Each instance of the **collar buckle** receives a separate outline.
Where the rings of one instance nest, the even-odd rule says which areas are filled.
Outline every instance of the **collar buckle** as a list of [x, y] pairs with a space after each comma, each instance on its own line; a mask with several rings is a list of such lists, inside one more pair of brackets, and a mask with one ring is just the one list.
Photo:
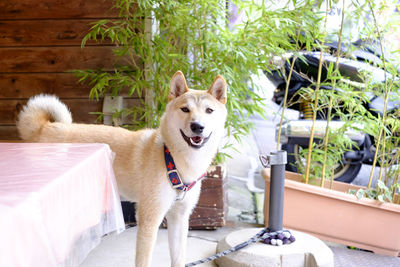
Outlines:
[[173, 188], [178, 189], [181, 187], [185, 187], [185, 186], [182, 181], [177, 170], [175, 169], [171, 170], [170, 169], [167, 173], [167, 175], [169, 178]]

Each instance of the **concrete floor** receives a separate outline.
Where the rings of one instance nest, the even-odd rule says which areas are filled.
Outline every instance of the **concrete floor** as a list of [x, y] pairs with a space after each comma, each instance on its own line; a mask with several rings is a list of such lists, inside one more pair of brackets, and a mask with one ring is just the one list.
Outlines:
[[[80, 267], [130, 267], [134, 266], [137, 227], [132, 227], [117, 235], [112, 235], [104, 237], [100, 245], [90, 253]], [[251, 226], [251, 225], [241, 223], [237, 224], [230, 222], [228, 225], [217, 230], [192, 230], [189, 232], [186, 261], [188, 263], [214, 255], [216, 251], [217, 242], [229, 233], [236, 230]], [[160, 229], [158, 235], [156, 245], [153, 254], [153, 258], [152, 267], [170, 266], [170, 262], [167, 233], [167, 229]], [[217, 266], [212, 262], [199, 265], [206, 267]]]
[[[225, 227], [215, 230], [193, 230], [189, 231], [186, 260], [187, 263], [208, 257], [216, 253], [217, 242], [227, 235], [231, 232], [246, 228], [261, 227], [263, 226], [256, 223], [255, 211], [253, 197], [250, 191], [246, 190], [245, 182], [232, 178], [228, 178], [228, 194], [229, 204], [228, 221]], [[104, 237], [102, 241], [87, 257], [80, 267], [130, 267], [134, 266], [137, 227], [132, 227], [117, 235], [111, 235]], [[327, 245], [332, 249], [334, 256], [335, 267], [361, 267], [365, 266], [372, 267], [400, 267], [400, 258], [385, 256], [367, 252], [347, 249], [344, 245], [326, 242]], [[167, 229], [160, 229], [153, 255], [153, 260], [152, 267], [157, 267], [170, 266], [170, 262], [167, 233]], [[211, 262], [200, 265], [205, 267], [216, 266], [214, 263]], [[257, 193], [258, 197], [262, 199], [264, 195]], [[262, 217], [258, 219], [262, 222]]]
[[[117, 235], [106, 236], [98, 247], [93, 251], [89, 255], [79, 267], [130, 267], [134, 266], [135, 258], [136, 237], [137, 227], [132, 227]], [[193, 232], [189, 233], [195, 237], [189, 237], [187, 249], [187, 262], [194, 261], [214, 254], [216, 249], [216, 243], [213, 239], [212, 241], [201, 238], [197, 238], [198, 233]], [[157, 240], [156, 246], [153, 255], [153, 261], [152, 266], [156, 267], [165, 266], [169, 266], [170, 261], [168, 244], [167, 231], [166, 229], [160, 229]], [[202, 266], [216, 266], [211, 263], [205, 264]]]

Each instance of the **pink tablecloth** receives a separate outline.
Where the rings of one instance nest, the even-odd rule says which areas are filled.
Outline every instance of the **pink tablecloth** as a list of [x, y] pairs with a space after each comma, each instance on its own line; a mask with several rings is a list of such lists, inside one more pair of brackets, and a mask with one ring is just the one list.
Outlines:
[[38, 144], [16, 143], [0, 143], [0, 266], [33, 266], [75, 266], [79, 264], [99, 241], [104, 234], [115, 231], [123, 231], [124, 225], [120, 203], [112, 167], [113, 154], [108, 146], [103, 144]]

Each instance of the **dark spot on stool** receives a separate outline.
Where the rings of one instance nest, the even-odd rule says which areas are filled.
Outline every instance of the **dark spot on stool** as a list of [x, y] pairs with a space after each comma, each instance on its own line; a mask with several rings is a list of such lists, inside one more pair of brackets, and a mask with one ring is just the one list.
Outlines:
[[55, 64], [55, 60], [50, 60], [51, 65], [52, 64]]

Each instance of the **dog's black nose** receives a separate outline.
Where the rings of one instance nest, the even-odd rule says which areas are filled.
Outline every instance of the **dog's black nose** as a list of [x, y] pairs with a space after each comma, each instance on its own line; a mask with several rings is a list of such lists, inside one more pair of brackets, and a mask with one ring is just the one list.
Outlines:
[[196, 122], [192, 122], [194, 123], [191, 123], [190, 127], [193, 133], [200, 134], [203, 132], [204, 128], [204, 126]]

